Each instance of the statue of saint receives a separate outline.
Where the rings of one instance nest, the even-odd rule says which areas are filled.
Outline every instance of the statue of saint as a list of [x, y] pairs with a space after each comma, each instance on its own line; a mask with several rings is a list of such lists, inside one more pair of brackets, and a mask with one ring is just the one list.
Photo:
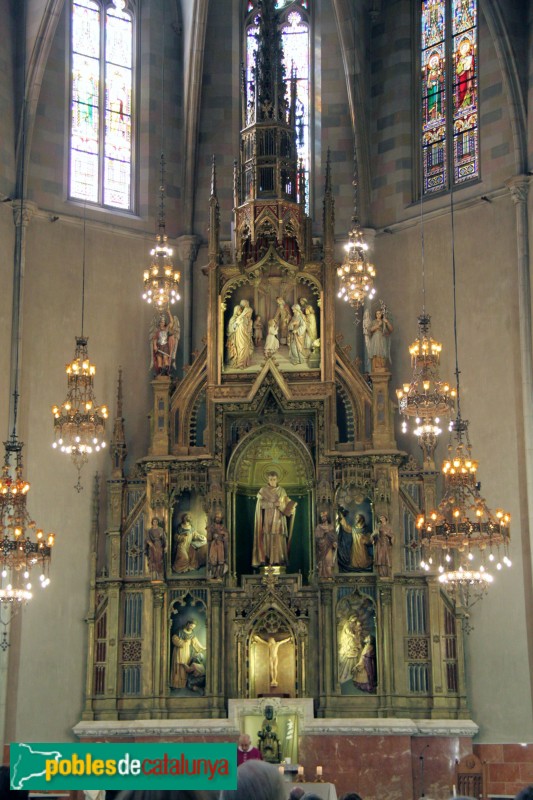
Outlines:
[[[252, 566], [257, 567], [263, 565], [286, 565], [288, 561], [288, 551], [297, 503], [290, 500], [285, 491], [278, 483], [279, 478], [277, 472], [272, 471], [267, 474], [268, 484], [260, 489], [257, 496], [256, 511], [255, 515]], [[287, 523], [287, 518], [290, 518], [290, 532]]]
[[227, 559], [227, 552], [228, 532], [223, 523], [223, 517], [222, 512], [216, 511], [213, 522], [208, 526], [207, 533], [208, 548], [207, 563], [207, 568], [208, 578], [221, 580], [228, 570]]
[[265, 706], [265, 716], [263, 720], [261, 731], [258, 732], [259, 744], [259, 750], [264, 761], [271, 763], [279, 763], [281, 759], [281, 746], [277, 731], [277, 724], [275, 720], [274, 708], [271, 705]]
[[337, 542], [337, 534], [327, 511], [320, 511], [320, 523], [315, 527], [315, 537], [318, 578], [333, 578], [336, 570]]
[[306, 336], [306, 345], [307, 349], [312, 350], [314, 343], [318, 338], [318, 331], [315, 310], [311, 304], [306, 304], [304, 311], [304, 316], [305, 318], [307, 331]]
[[196, 655], [205, 652], [206, 647], [202, 645], [196, 637], [195, 630], [197, 624], [195, 620], [189, 619], [182, 628], [179, 629], [177, 633], [172, 636], [172, 643], [173, 647], [172, 651], [170, 684], [172, 688], [178, 689], [187, 688], [188, 674], [194, 674], [195, 668], [191, 662]]
[[309, 354], [309, 350], [306, 346], [307, 340], [307, 327], [305, 318], [299, 304], [292, 305], [293, 316], [288, 326], [289, 357], [292, 364], [306, 364]]
[[339, 637], [339, 681], [341, 684], [354, 678], [355, 670], [361, 656], [363, 647], [362, 638], [362, 625], [358, 618], [354, 615], [349, 618], [345, 623]]
[[256, 347], [261, 347], [263, 340], [263, 324], [261, 316], [258, 315], [255, 320], [253, 324], [254, 339], [254, 343]]
[[355, 685], [360, 689], [368, 693], [376, 693], [377, 680], [375, 647], [373, 637], [368, 634], [364, 640], [364, 646], [355, 668], [353, 679]]
[[160, 311], [152, 320], [150, 330], [151, 362], [155, 375], [170, 375], [171, 370], [175, 365], [175, 359], [180, 336], [180, 324], [178, 318], [172, 315], [169, 307], [168, 311]]
[[280, 295], [276, 300], [278, 308], [274, 317], [279, 329], [279, 338], [281, 344], [287, 344], [288, 330], [288, 325], [291, 318], [291, 314], [289, 306]]
[[244, 299], [240, 303], [242, 310], [241, 314], [237, 318], [235, 325], [235, 335], [234, 342], [235, 356], [233, 366], [243, 369], [248, 367], [251, 361], [254, 352], [253, 337], [253, 324], [252, 320], [253, 310], [250, 305], [248, 300]]
[[172, 568], [175, 572], [182, 573], [198, 569], [206, 564], [207, 537], [197, 532], [192, 523], [190, 514], [186, 511], [182, 516], [178, 529], [175, 535], [176, 550]]
[[273, 636], [268, 636], [266, 640], [256, 634], [252, 638], [252, 642], [257, 644], [261, 643], [266, 645], [268, 647], [269, 667], [269, 679], [271, 687], [278, 687], [278, 651], [281, 646], [292, 641], [292, 637], [290, 636], [282, 640], [278, 640]]
[[380, 577], [390, 577], [392, 565], [392, 547], [394, 540], [391, 527], [386, 516], [382, 514], [379, 518], [379, 526], [377, 532], [373, 534], [374, 548], [374, 564], [376, 571]]
[[390, 361], [390, 336], [393, 330], [393, 327], [387, 313], [387, 308], [383, 305], [375, 311], [375, 317], [368, 326], [366, 336], [368, 357], [371, 363], [372, 371], [379, 370], [384, 370]]
[[372, 566], [373, 560], [368, 550], [367, 546], [372, 543], [372, 535], [368, 532], [365, 517], [361, 513], [356, 516], [355, 524], [352, 527], [347, 520], [343, 511], [339, 509], [339, 523], [341, 530], [339, 537], [339, 564], [342, 571], [353, 571], [357, 570], [368, 569]]
[[166, 537], [163, 528], [160, 526], [158, 518], [153, 518], [151, 522], [151, 527], [147, 532], [145, 543], [145, 553], [147, 558], [148, 566], [154, 580], [164, 580], [165, 572], [164, 560], [166, 549]]
[[272, 356], [279, 350], [280, 344], [278, 337], [279, 328], [275, 319], [270, 319], [268, 322], [268, 332], [265, 342], [264, 353], [266, 359]]
[[238, 321], [242, 313], [242, 307], [238, 305], [234, 307], [233, 313], [228, 323], [226, 331], [227, 335], [226, 343], [227, 355], [227, 361], [229, 367], [235, 365], [236, 355], [235, 340]]

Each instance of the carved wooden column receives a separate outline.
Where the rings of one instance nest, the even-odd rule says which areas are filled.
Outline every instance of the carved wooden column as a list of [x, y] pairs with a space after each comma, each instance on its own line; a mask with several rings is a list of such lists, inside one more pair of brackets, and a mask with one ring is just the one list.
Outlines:
[[150, 456], [164, 456], [169, 454], [170, 444], [169, 430], [170, 398], [169, 396], [171, 380], [169, 376], [159, 376], [152, 381], [153, 393], [153, 407], [151, 425], [151, 437]]
[[378, 661], [378, 694], [380, 698], [380, 711], [386, 715], [392, 712], [392, 696], [394, 689], [393, 635], [392, 612], [392, 586], [384, 581], [378, 581], [378, 594], [379, 598], [376, 624], [379, 638]]
[[176, 240], [176, 244], [180, 259], [183, 265], [183, 279], [181, 288], [183, 315], [183, 321], [181, 337], [181, 343], [183, 358], [183, 366], [189, 365], [191, 361], [192, 343], [192, 329], [193, 317], [192, 313], [193, 303], [192, 288], [193, 290], [193, 269], [196, 259], [201, 241], [200, 237], [193, 235], [183, 235]]
[[395, 449], [396, 445], [392, 421], [392, 414], [391, 405], [389, 397], [389, 384], [391, 376], [390, 372], [384, 370], [371, 372], [373, 391], [372, 395], [373, 397], [372, 409], [373, 421], [373, 447], [376, 449]]
[[151, 645], [152, 658], [151, 671], [151, 688], [147, 687], [148, 681], [143, 680], [143, 694], [147, 689], [153, 693], [155, 707], [152, 711], [153, 718], [162, 718], [162, 710], [164, 706], [164, 696], [166, 692], [165, 679], [167, 662], [165, 658], [166, 649], [165, 645], [166, 633], [166, 627], [163, 612], [165, 596], [165, 592], [162, 584], [152, 584], [152, 635], [145, 637]]
[[336, 656], [335, 641], [336, 620], [333, 605], [333, 587], [325, 586], [320, 589], [319, 614], [318, 618], [319, 624], [319, 634], [318, 638], [320, 658], [319, 681], [319, 694], [321, 698], [321, 705], [327, 706], [329, 697], [335, 692], [334, 677], [334, 665], [333, 660]]
[[107, 713], [102, 714], [102, 718], [117, 719], [117, 711], [116, 704], [120, 687], [119, 664], [119, 655], [118, 650], [120, 626], [120, 597], [121, 581], [111, 581], [107, 583], [108, 603], [107, 622], [108, 640], [106, 682], [106, 705], [108, 709]]

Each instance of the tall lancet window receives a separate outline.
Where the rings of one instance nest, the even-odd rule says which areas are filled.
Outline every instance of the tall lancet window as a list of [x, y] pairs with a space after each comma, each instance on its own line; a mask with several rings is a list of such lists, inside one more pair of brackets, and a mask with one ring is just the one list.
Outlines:
[[[302, 162], [306, 178], [306, 185], [309, 186], [310, 146], [310, 46], [309, 0], [277, 0], [276, 7], [280, 12], [280, 25], [282, 34], [284, 57], [284, 63], [287, 79], [291, 74], [291, 70], [295, 68], [297, 85], [297, 145], [298, 159]], [[256, 35], [258, 30], [255, 20], [258, 6], [257, 0], [247, 0], [246, 35], [246, 72], [248, 82], [252, 81], [252, 70], [257, 43]]]
[[452, 181], [457, 185], [479, 177], [478, 90], [477, 55], [477, 0], [422, 0], [421, 31], [423, 177], [423, 193], [427, 194], [446, 189]]
[[133, 149], [132, 116], [134, 50], [133, 17], [127, 9], [125, 0], [104, 1], [90, 0], [73, 0], [71, 14], [71, 96], [69, 196], [74, 199], [125, 210], [132, 210], [132, 153]]

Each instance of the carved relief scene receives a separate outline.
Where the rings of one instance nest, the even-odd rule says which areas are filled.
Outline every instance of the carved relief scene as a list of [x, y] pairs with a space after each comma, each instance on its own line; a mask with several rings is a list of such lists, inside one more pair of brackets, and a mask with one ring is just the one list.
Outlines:
[[375, 694], [377, 689], [376, 634], [375, 611], [374, 603], [367, 597], [356, 592], [337, 603], [337, 644], [338, 666], [338, 680], [342, 695], [369, 694]]
[[224, 293], [223, 317], [224, 337], [223, 372], [229, 374], [239, 372], [255, 373], [262, 367], [266, 360], [271, 359], [283, 371], [303, 371], [320, 369], [320, 321], [319, 290], [315, 283], [309, 285], [290, 275], [280, 274], [277, 262], [269, 263], [267, 273], [258, 272], [261, 277], [252, 277], [250, 286], [245, 285]]
[[205, 695], [207, 666], [206, 627], [206, 611], [205, 606], [197, 601], [189, 594], [171, 603], [169, 622], [170, 652], [169, 684], [172, 694], [187, 695]]

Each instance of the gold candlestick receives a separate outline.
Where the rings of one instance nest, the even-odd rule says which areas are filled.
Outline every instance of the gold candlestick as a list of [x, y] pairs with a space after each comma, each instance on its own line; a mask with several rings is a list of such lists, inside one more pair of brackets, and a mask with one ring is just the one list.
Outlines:
[[296, 782], [300, 783], [301, 782], [306, 782], [306, 780], [303, 766], [298, 766], [298, 771], [295, 783]]

